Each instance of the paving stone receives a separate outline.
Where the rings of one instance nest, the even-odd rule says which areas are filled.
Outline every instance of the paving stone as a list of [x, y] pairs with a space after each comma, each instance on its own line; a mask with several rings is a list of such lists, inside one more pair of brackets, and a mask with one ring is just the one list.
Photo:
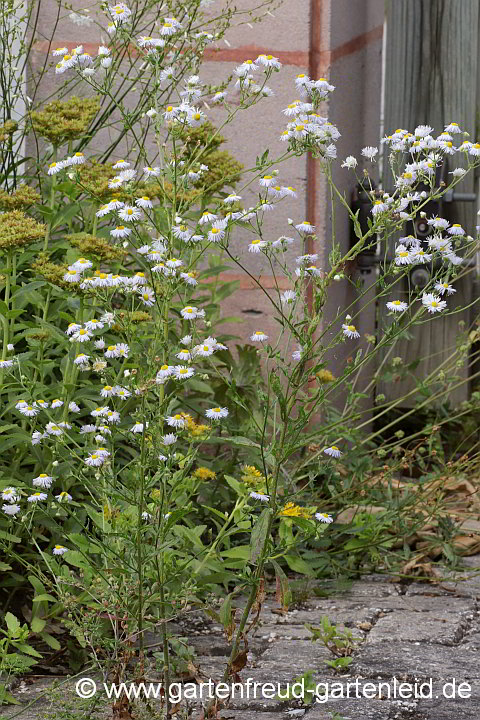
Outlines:
[[480, 678], [480, 668], [478, 664], [478, 652], [470, 651], [462, 647], [453, 648], [442, 645], [432, 645], [417, 643], [407, 643], [399, 641], [393, 636], [390, 643], [367, 643], [355, 657], [352, 667], [353, 671], [372, 678], [395, 678], [408, 680], [416, 677], [421, 678], [446, 679], [454, 677], [459, 681]]
[[480, 594], [480, 578], [473, 578], [453, 581], [449, 580], [441, 585], [414, 583], [408, 586], [405, 595], [410, 596], [423, 595], [427, 596], [474, 597]]
[[471, 698], [464, 698], [447, 699], [441, 696], [430, 700], [420, 701], [418, 705], [418, 711], [421, 717], [429, 718], [427, 720], [478, 720], [480, 714], [479, 710], [480, 706], [480, 696], [478, 688], [473, 685]]
[[453, 615], [437, 619], [432, 613], [420, 613], [412, 611], [397, 611], [379, 618], [377, 622], [369, 634], [368, 639], [368, 644], [390, 642], [418, 642], [437, 643], [441, 645], [453, 645], [461, 640], [467, 627], [467, 619], [463, 616]]

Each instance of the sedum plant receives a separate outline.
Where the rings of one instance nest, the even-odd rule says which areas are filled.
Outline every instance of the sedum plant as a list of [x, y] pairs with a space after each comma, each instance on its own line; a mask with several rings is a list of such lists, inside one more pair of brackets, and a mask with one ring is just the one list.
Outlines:
[[[12, 456], [2, 469], [3, 529], [0, 535], [7, 567], [30, 572], [42, 589], [37, 601], [64, 607], [63, 623], [99, 669], [121, 682], [133, 657], [137, 657], [136, 676], [144, 676], [146, 631], [161, 633], [163, 677], [168, 687], [172, 665], [167, 622], [197, 606], [218, 614], [232, 643], [225, 678], [235, 675], [246, 662], [247, 636], [262, 606], [267, 572], [276, 576], [279, 600], [285, 608], [290, 600], [286, 569], [308, 574], [308, 564], [298, 552], [299, 544], [320, 542], [335, 518], [313, 499], [315, 476], [305, 466], [315, 463], [316, 473], [329, 472], [344, 454], [360, 452], [363, 441], [347, 428], [361, 417], [357, 382], [362, 370], [378, 352], [388, 357], [409, 328], [455, 312], [455, 279], [467, 273], [478, 244], [463, 228], [438, 217], [426, 218], [434, 230], [427, 244], [404, 232], [405, 225], [478, 165], [479, 147], [467, 141], [459, 144], [454, 123], [437, 136], [429, 126], [397, 131], [387, 138], [395, 189], [378, 197], [365, 177], [361, 179], [372, 201], [371, 220], [364, 231], [331, 179], [339, 132], [321, 110], [334, 88], [327, 80], [296, 76], [294, 99], [278, 120], [280, 151], [259, 153], [255, 166], [246, 168], [219, 150], [222, 129], [207, 122], [209, 104], [221, 104], [227, 125], [259, 103], [267, 104], [282, 63], [269, 54], [244, 62], [214, 88], [202, 83], [198, 47], [221, 35], [231, 18], [230, 12], [200, 24], [206, 2], [191, 0], [172, 13], [167, 3], [148, 31], [137, 22], [146, 8], [120, 3], [105, 10], [109, 40], [93, 58], [80, 47], [55, 49], [55, 73], [88, 86], [98, 100], [55, 101], [30, 115], [32, 128], [53, 144], [50, 158], [29, 180], [47, 192], [42, 206], [28, 183], [4, 193], [0, 249], [3, 266], [1, 389], [4, 402], [1, 451]], [[383, 254], [377, 295], [390, 311], [390, 322], [378, 339], [333, 373], [327, 366], [331, 351], [344, 342], [356, 348], [358, 299], [334, 318], [324, 315], [331, 284], [346, 279], [345, 264], [379, 243]], [[349, 212], [358, 241], [344, 254], [333, 237], [328, 267], [320, 268], [314, 251], [315, 226], [298, 215], [298, 192], [280, 177], [284, 160], [309, 153], [315, 157], [344, 212]], [[248, 273], [279, 323], [273, 338], [260, 326], [245, 341], [255, 348], [254, 356], [219, 334], [221, 301], [234, 289], [218, 280], [226, 263]], [[87, 138], [80, 139], [105, 103], [121, 117], [127, 152], [123, 158], [89, 154]], [[142, 113], [127, 108], [115, 88], [115, 69], [129, 46], [142, 62], [132, 64], [128, 81], [144, 87]], [[289, 290], [266, 290], [232, 242], [239, 232], [250, 237], [242, 250], [267, 261], [275, 277], [290, 284]], [[271, 237], [269, 215], [286, 202], [294, 217], [280, 238]], [[399, 286], [418, 263], [429, 269], [429, 281], [422, 292], [412, 285], [400, 295]], [[462, 159], [447, 187], [436, 188], [435, 174], [448, 154]], [[348, 390], [348, 402], [341, 417], [330, 412], [330, 397], [339, 386]], [[245, 209], [242, 193], [254, 186], [258, 202]], [[233, 602], [242, 592], [248, 599], [238, 618]], [[388, 251], [388, 240], [400, 233], [393, 257]], [[357, 159], [349, 157], [342, 166], [356, 173]], [[373, 163], [378, 148], [364, 148], [363, 155]], [[64, 123], [53, 128], [51, 113], [63, 115]], [[297, 260], [291, 263], [289, 249], [296, 248]]]

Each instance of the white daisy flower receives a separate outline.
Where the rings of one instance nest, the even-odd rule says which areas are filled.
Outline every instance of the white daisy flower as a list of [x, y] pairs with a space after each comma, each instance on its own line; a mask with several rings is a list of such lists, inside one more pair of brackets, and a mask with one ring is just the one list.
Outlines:
[[52, 175], [56, 174], [65, 168], [65, 166], [63, 162], [51, 162], [53, 163], [49, 164], [47, 173], [48, 175]]
[[174, 356], [180, 360], [187, 362], [190, 361], [192, 356], [191, 355], [190, 351], [186, 349], [182, 349], [177, 353]]
[[35, 492], [37, 493], [34, 493], [28, 497], [27, 498], [27, 502], [34, 503], [46, 500], [48, 496], [46, 493], [39, 492]]
[[21, 510], [21, 507], [17, 504], [11, 503], [13, 504], [3, 504], [2, 509], [5, 514], [9, 516], [14, 516], [18, 514]]
[[177, 436], [173, 433], [170, 433], [162, 436], [162, 443], [167, 446], [174, 444], [177, 440]]
[[447, 295], [451, 295], [455, 293], [456, 291], [449, 283], [445, 281], [443, 282], [440, 281], [435, 284], [434, 287], [441, 296], [447, 293]]
[[69, 502], [72, 500], [72, 496], [67, 492], [66, 491], [62, 491], [62, 492], [55, 496], [56, 500], [59, 502]]
[[45, 473], [42, 473], [31, 481], [33, 485], [48, 489], [52, 485], [53, 481], [53, 477]]
[[63, 432], [62, 427], [54, 423], [50, 422], [46, 424], [45, 430], [48, 435], [59, 436], [63, 434]]
[[127, 389], [121, 386], [116, 385], [114, 389], [115, 391], [116, 396], [124, 400], [131, 396], [131, 392]]
[[137, 207], [130, 206], [126, 204], [118, 213], [119, 217], [123, 220], [127, 222], [131, 222], [136, 221], [141, 219], [142, 215], [141, 210]]
[[55, 555], [61, 556], [68, 552], [68, 548], [58, 544], [56, 544], [51, 552]]
[[371, 146], [367, 146], [362, 149], [361, 154], [364, 157], [369, 160], [373, 162], [373, 161], [375, 157], [378, 153], [378, 148], [376, 147]]
[[93, 417], [103, 417], [109, 410], [108, 406], [99, 406], [89, 414]]
[[100, 392], [101, 397], [105, 397], [106, 398], [111, 397], [115, 395], [115, 389], [113, 386], [107, 385], [105, 386], [104, 386]]
[[139, 433], [143, 433], [144, 429], [144, 423], [136, 422], [130, 429], [131, 432], [135, 434]]
[[4, 360], [0, 360], [0, 369], [7, 369], [13, 367], [14, 363], [14, 360], [12, 359], [8, 359]]
[[228, 409], [225, 407], [217, 407], [210, 409], [206, 410], [205, 414], [208, 419], [222, 419], [227, 417], [229, 413]]
[[90, 356], [84, 353], [79, 353], [81, 354], [77, 354], [73, 362], [75, 366], [88, 366], [88, 362], [90, 358]]
[[434, 313], [443, 311], [447, 307], [447, 303], [438, 297], [431, 293], [424, 293], [422, 296], [422, 305], [427, 309], [429, 313]]
[[212, 355], [215, 351], [215, 347], [209, 344], [204, 344], [202, 345], [198, 345], [194, 347], [193, 352], [194, 356], [204, 357], [208, 357]]
[[393, 300], [386, 303], [386, 308], [394, 312], [401, 312], [405, 311], [408, 307], [408, 303], [401, 301], [397, 300]]
[[185, 319], [190, 320], [194, 320], [198, 318], [205, 318], [205, 310], [200, 310], [195, 306], [185, 306], [180, 312], [181, 316]]
[[260, 64], [268, 68], [274, 68], [280, 70], [282, 66], [278, 58], [271, 55], [262, 54], [257, 57], [255, 61], [256, 64]]
[[5, 488], [1, 491], [1, 495], [2, 499], [11, 503], [15, 502], [20, 499], [20, 494], [16, 488], [10, 486]]
[[269, 495], [258, 493], [253, 491], [249, 493], [249, 496], [253, 499], [258, 500], [262, 502], [267, 502], [271, 499]]
[[231, 193], [222, 201], [226, 204], [232, 204], [232, 203], [240, 201], [242, 199], [241, 196], [234, 194], [236, 193]]
[[192, 367], [179, 366], [175, 366], [173, 373], [176, 379], [180, 380], [184, 380], [189, 378], [193, 376], [195, 372]]
[[185, 336], [181, 338], [179, 342], [182, 344], [187, 346], [191, 344], [192, 342], [192, 336], [190, 335], [185, 335]]
[[447, 230], [448, 234], [458, 236], [464, 236], [465, 232], [463, 228], [462, 228], [460, 224], [454, 224]]
[[20, 413], [27, 417], [33, 417], [37, 415], [39, 411], [39, 409], [34, 407], [33, 405], [26, 405], [19, 408], [18, 409]]
[[205, 211], [202, 215], [198, 222], [199, 222], [200, 225], [212, 223], [216, 220], [217, 220], [217, 215], [209, 211]]
[[105, 418], [108, 423], [117, 424], [121, 421], [120, 413], [117, 411], [108, 410], [104, 415]]
[[351, 155], [346, 157], [345, 161], [343, 162], [341, 166], [342, 168], [353, 169], [357, 167], [358, 163], [357, 159], [353, 156], [352, 157]]
[[174, 368], [173, 366], [170, 366], [166, 364], [162, 365], [156, 376], [156, 381], [157, 383], [162, 382], [166, 379], [173, 374]]
[[121, 225], [119, 226], [118, 226], [114, 229], [110, 231], [110, 235], [115, 238], [123, 238], [127, 237], [131, 234], [132, 230], [131, 229]]
[[41, 440], [44, 439], [44, 435], [40, 432], [35, 430], [32, 434], [32, 445], [36, 445], [40, 444]]
[[155, 296], [154, 291], [148, 287], [144, 287], [140, 289], [139, 288], [138, 293], [143, 304], [148, 307], [152, 307], [155, 303]]
[[248, 246], [248, 252], [254, 253], [258, 253], [260, 252], [267, 247], [268, 242], [261, 239], [254, 239]]
[[268, 335], [267, 335], [262, 331], [255, 331], [251, 337], [250, 336], [250, 340], [253, 342], [262, 342], [268, 340]]
[[336, 458], [340, 458], [342, 454], [338, 447], [334, 445], [324, 449], [324, 453], [332, 457]]
[[296, 229], [300, 232], [302, 232], [306, 234], [312, 234], [315, 230], [315, 226], [314, 226], [310, 223], [308, 221], [304, 220], [303, 222], [296, 225], [295, 226]]
[[103, 204], [96, 213], [96, 217], [100, 217], [99, 218], [103, 217], [108, 214], [112, 211], [112, 209], [109, 204]]
[[103, 465], [105, 461], [105, 457], [101, 455], [96, 453], [91, 453], [84, 461], [84, 462], [87, 466], [94, 467], [99, 467]]
[[147, 196], [143, 196], [141, 197], [136, 199], [135, 201], [135, 205], [140, 208], [145, 209], [149, 209], [153, 208], [153, 204], [149, 197]]
[[319, 512], [315, 514], [315, 517], [319, 522], [329, 524], [333, 522], [333, 517], [330, 515], [326, 513], [319, 513]]
[[74, 323], [70, 323], [67, 328], [68, 329], [64, 332], [69, 336], [75, 333], [83, 327], [79, 324]]
[[395, 265], [404, 265], [412, 263], [412, 256], [410, 251], [404, 245], [400, 245], [395, 248]]
[[166, 423], [171, 427], [180, 428], [180, 429], [184, 428], [186, 424], [186, 421], [182, 414], [175, 414], [174, 416], [170, 416], [166, 418], [165, 419]]
[[445, 219], [437, 217], [434, 217], [427, 220], [427, 224], [430, 225], [436, 229], [441, 229], [446, 230], [449, 226], [449, 221]]
[[87, 425], [82, 425], [80, 431], [79, 429], [79, 434], [85, 434], [92, 433], [96, 431], [96, 426], [92, 424], [85, 424]]
[[298, 345], [296, 350], [292, 353], [292, 359], [298, 362], [299, 361], [302, 359], [303, 347], [300, 345]]
[[91, 340], [92, 336], [90, 332], [85, 328], [81, 328], [71, 335], [70, 342], [78, 342], [82, 343]]
[[76, 413], [80, 412], [80, 407], [73, 401], [72, 400], [69, 404], [68, 408], [70, 412], [74, 412]]
[[147, 178], [153, 177], [157, 177], [159, 176], [161, 171], [159, 167], [155, 167], [147, 166], [143, 168], [143, 171]]
[[184, 273], [186, 272], [181, 272], [180, 274], [180, 278], [185, 281], [188, 285], [194, 286], [198, 285], [198, 281], [196, 279], [195, 274], [194, 272]]
[[281, 296], [281, 300], [282, 304], [293, 304], [297, 296], [296, 292], [291, 290], [286, 290]]
[[348, 338], [359, 338], [360, 336], [356, 328], [353, 324], [342, 324], [342, 328], [344, 336]]
[[208, 233], [207, 238], [210, 242], [218, 242], [225, 237], [225, 230], [220, 227], [216, 226], [212, 226]]

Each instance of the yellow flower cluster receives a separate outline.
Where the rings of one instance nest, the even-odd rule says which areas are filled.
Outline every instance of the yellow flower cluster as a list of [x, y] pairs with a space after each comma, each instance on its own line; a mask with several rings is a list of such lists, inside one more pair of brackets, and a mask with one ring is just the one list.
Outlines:
[[3, 210], [25, 210], [33, 204], [40, 202], [41, 198], [36, 190], [26, 185], [20, 185], [16, 190], [10, 193], [0, 189], [0, 208]]
[[0, 142], [3, 142], [14, 133], [18, 126], [16, 122], [11, 120], [7, 120], [4, 124], [0, 125]]
[[127, 253], [122, 247], [115, 247], [108, 242], [105, 238], [97, 237], [85, 232], [79, 232], [67, 235], [66, 238], [71, 244], [79, 249], [83, 256], [92, 256], [97, 259], [104, 261], [112, 261], [122, 259]]
[[61, 145], [71, 140], [78, 139], [84, 135], [93, 119], [100, 109], [100, 101], [96, 98], [79, 98], [74, 96], [66, 101], [54, 101], [49, 103], [40, 111], [34, 111], [30, 113], [33, 130], [57, 146]]
[[317, 378], [321, 384], [327, 384], [334, 381], [336, 379], [335, 377], [330, 370], [326, 369], [322, 369], [316, 374]]
[[313, 516], [314, 511], [308, 508], [301, 507], [297, 505], [292, 502], [287, 502], [280, 512], [280, 516], [293, 517], [298, 517], [302, 518], [309, 519]]
[[208, 468], [202, 466], [197, 468], [194, 472], [193, 475], [198, 478], [202, 480], [214, 480], [216, 477], [216, 473]]
[[186, 421], [187, 425], [187, 429], [190, 435], [194, 437], [202, 437], [206, 435], [210, 432], [210, 426], [196, 423], [191, 416], [187, 414], [183, 414], [183, 416]]
[[18, 210], [14, 210], [0, 214], [0, 250], [5, 250], [11, 248], [18, 247], [38, 241], [44, 237], [45, 231], [45, 226]]
[[68, 283], [63, 280], [63, 278], [68, 269], [68, 265], [58, 265], [49, 260], [49, 256], [45, 253], [41, 252], [31, 266], [32, 270], [37, 274], [41, 276], [49, 282], [64, 289], [68, 289], [72, 293], [82, 292], [77, 284]]
[[265, 478], [259, 470], [253, 466], [244, 465], [242, 468], [243, 475], [241, 477], [241, 481], [250, 486], [256, 488], [265, 483]]

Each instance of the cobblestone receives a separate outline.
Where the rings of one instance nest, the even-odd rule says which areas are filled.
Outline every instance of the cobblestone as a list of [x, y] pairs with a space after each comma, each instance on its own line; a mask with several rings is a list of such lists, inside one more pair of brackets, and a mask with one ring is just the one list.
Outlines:
[[[480, 720], [480, 667], [477, 660], [480, 647], [480, 614], [477, 602], [480, 597], [480, 576], [471, 576], [462, 583], [453, 577], [441, 585], [414, 583], [407, 585], [386, 582], [383, 577], [376, 576], [353, 583], [348, 592], [324, 598], [313, 597], [287, 613], [281, 614], [270, 595], [262, 609], [259, 625], [249, 634], [247, 664], [240, 674], [240, 682], [286, 684], [310, 672], [310, 682], [329, 692], [328, 702], [303, 703], [301, 699], [281, 700], [276, 693], [271, 697], [234, 697], [219, 706], [218, 717], [224, 720], [341, 720]], [[209, 622], [195, 613], [184, 625], [180, 623], [175, 629], [196, 651], [194, 662], [202, 680], [220, 682], [228, 662], [229, 647], [218, 624]], [[313, 642], [305, 622], [318, 627], [324, 615], [340, 629], [349, 628], [358, 640], [352, 662], [343, 674], [338, 674], [326, 663], [335, 656], [319, 641]], [[431, 696], [411, 697], [386, 693], [387, 686], [393, 688], [395, 683], [424, 683], [424, 688], [432, 689]], [[30, 699], [49, 684], [43, 679], [37, 686], [16, 695], [20, 703]], [[42, 717], [43, 710], [34, 704], [23, 716], [27, 720]], [[190, 707], [192, 720], [201, 717], [201, 705], [198, 701]], [[474, 571], [480, 568], [480, 557], [469, 559], [469, 568]], [[457, 683], [457, 698], [447, 696], [453, 680]], [[19, 712], [16, 708], [3, 710], [4, 718]], [[458, 697], [458, 686], [463, 686], [463, 696]], [[357, 688], [346, 697], [348, 686]], [[152, 634], [151, 641], [159, 646], [158, 639]], [[362, 695], [370, 687], [368, 698]]]

